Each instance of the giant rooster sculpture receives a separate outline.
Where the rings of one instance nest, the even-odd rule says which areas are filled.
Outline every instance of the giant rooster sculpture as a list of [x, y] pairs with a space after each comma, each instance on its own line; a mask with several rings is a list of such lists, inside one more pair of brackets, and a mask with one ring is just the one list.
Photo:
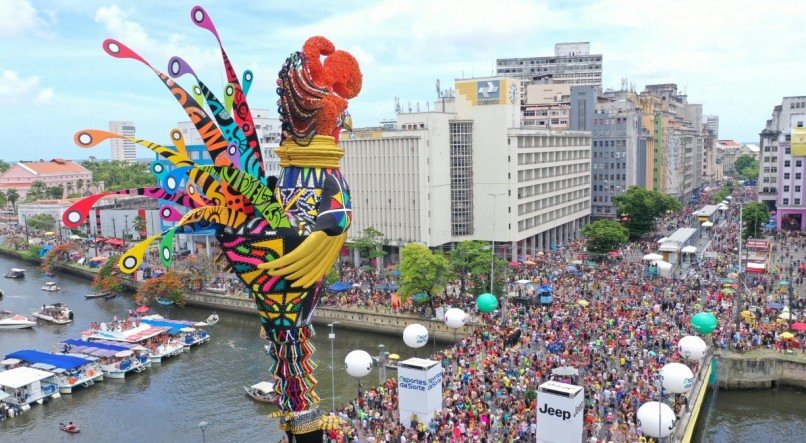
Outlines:
[[[160, 161], [150, 164], [160, 186], [119, 191], [86, 197], [67, 210], [63, 218], [66, 226], [76, 228], [86, 221], [92, 205], [105, 196], [115, 194], [142, 195], [175, 203], [190, 209], [184, 216], [167, 204], [159, 212], [164, 219], [178, 223], [164, 233], [147, 238], [121, 256], [118, 267], [129, 274], [138, 270], [149, 247], [161, 237], [158, 256], [167, 267], [172, 262], [174, 233], [214, 228], [225, 258], [255, 298], [262, 326], [262, 335], [270, 341], [269, 352], [274, 361], [271, 371], [280, 380], [276, 385], [282, 419], [280, 426], [294, 442], [322, 442], [322, 431], [339, 425], [337, 418], [321, 414], [311, 358], [314, 349], [309, 340], [313, 333], [311, 318], [327, 276], [343, 246], [351, 219], [350, 191], [338, 167], [343, 152], [337, 145], [340, 128], [348, 126], [347, 100], [359, 94], [363, 80], [357, 61], [348, 53], [337, 49], [324, 37], [308, 38], [301, 52], [292, 53], [284, 62], [277, 81], [278, 104], [282, 128], [282, 145], [276, 150], [282, 167], [278, 178], [265, 176], [259, 143], [246, 97], [254, 75], [249, 71], [244, 72], [241, 83], [224, 50], [217, 31], [205, 10], [197, 5], [191, 12], [192, 22], [214, 34], [222, 53], [227, 82], [223, 103], [180, 57], [172, 57], [168, 64], [168, 77], [119, 41], [108, 39], [102, 47], [110, 56], [136, 60], [153, 70], [183, 108], [203, 139], [214, 165], [198, 165], [188, 157], [181, 131], [171, 130], [172, 147], [98, 130], [78, 131], [74, 140], [80, 147], [91, 147], [110, 138], [126, 139], [154, 151], [173, 165], [169, 171]], [[171, 79], [188, 75], [194, 83], [190, 93]]]

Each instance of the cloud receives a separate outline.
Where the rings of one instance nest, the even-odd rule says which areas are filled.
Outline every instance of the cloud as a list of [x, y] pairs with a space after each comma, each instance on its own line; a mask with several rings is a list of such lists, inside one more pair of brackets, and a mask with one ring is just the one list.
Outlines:
[[[97, 9], [94, 20], [103, 25], [112, 36], [120, 41], [142, 56], [156, 68], [165, 71], [169, 58], [176, 55], [181, 56], [197, 71], [212, 65], [221, 65], [221, 57], [216, 45], [207, 44], [204, 49], [189, 43], [186, 35], [179, 33], [162, 33], [159, 38], [153, 37], [146, 28], [138, 22], [130, 19], [130, 13], [121, 9], [116, 5], [106, 7], [101, 7]], [[193, 29], [192, 25], [182, 23], [183, 29]]]
[[25, 33], [41, 31], [45, 28], [46, 22], [40, 17], [39, 13], [33, 6], [29, 0], [0, 0], [0, 37], [10, 37]]
[[40, 77], [36, 76], [31, 76], [26, 78], [22, 77], [15, 71], [7, 69], [0, 71], [0, 105], [21, 105], [32, 102], [39, 104], [49, 103], [53, 98], [55, 94], [53, 89], [43, 87], [40, 83]]

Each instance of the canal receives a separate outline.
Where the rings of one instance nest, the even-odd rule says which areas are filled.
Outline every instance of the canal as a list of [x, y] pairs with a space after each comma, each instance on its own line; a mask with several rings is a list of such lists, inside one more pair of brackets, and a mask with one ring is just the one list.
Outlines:
[[[211, 342], [160, 364], [153, 364], [150, 370], [118, 380], [109, 379], [41, 406], [35, 405], [25, 414], [0, 423], [0, 442], [22, 441], [33, 442], [69, 441], [75, 437], [59, 431], [58, 423], [71, 421], [81, 424], [81, 440], [99, 442], [163, 441], [178, 442], [198, 442], [203, 438], [198, 423], [206, 421], [206, 441], [260, 441], [277, 442], [281, 437], [276, 420], [266, 418], [276, 407], [254, 402], [245, 395], [243, 386], [269, 379], [270, 359], [264, 351], [265, 340], [259, 338], [258, 320], [256, 316], [219, 311], [221, 321], [209, 330], [212, 336]], [[10, 352], [22, 349], [52, 350], [55, 344], [65, 339], [79, 337], [92, 321], [109, 321], [113, 316], [124, 317], [136, 306], [129, 294], [112, 299], [85, 300], [84, 295], [94, 292], [87, 281], [61, 274], [51, 278], [40, 273], [34, 265], [0, 256], [0, 270], [4, 274], [9, 268], [20, 267], [28, 270], [25, 280], [0, 279], [0, 288], [6, 295], [0, 302], [0, 309], [28, 315], [43, 304], [60, 301], [68, 304], [75, 314], [75, 321], [64, 326], [41, 322], [31, 330], [0, 330], [0, 359]], [[336, 407], [356, 397], [357, 382], [343, 370], [344, 355], [355, 349], [362, 349], [374, 355], [378, 354], [378, 344], [384, 344], [387, 351], [401, 354], [402, 358], [414, 356], [399, 337], [339, 329], [337, 324], [334, 346]], [[332, 402], [331, 390], [330, 349], [327, 327], [318, 326], [314, 337], [317, 387], [323, 409], [330, 409]], [[166, 317], [199, 321], [205, 319], [212, 311], [204, 309], [155, 306], [153, 311]], [[363, 386], [378, 385], [379, 371], [374, 368], [372, 373], [362, 380]], [[53, 293], [40, 290], [45, 281], [56, 281], [63, 290]]]

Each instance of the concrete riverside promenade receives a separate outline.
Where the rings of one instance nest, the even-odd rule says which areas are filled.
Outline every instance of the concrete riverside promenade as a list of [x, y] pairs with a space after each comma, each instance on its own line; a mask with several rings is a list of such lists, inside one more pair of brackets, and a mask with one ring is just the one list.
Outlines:
[[781, 385], [791, 386], [802, 389], [806, 387], [806, 355], [799, 350], [795, 350], [791, 353], [783, 353], [768, 349], [754, 349], [742, 354], [720, 350], [716, 351], [717, 359], [718, 386], [723, 389], [731, 390], [748, 389], [766, 389]]
[[[341, 308], [330, 306], [318, 306], [314, 313], [313, 323], [323, 325], [336, 321], [340, 322], [339, 327], [364, 331], [400, 336], [404, 328], [413, 323], [420, 323], [428, 329], [431, 339], [446, 342], [454, 342], [454, 337], [461, 338], [472, 333], [475, 323], [472, 318], [465, 326], [454, 331], [443, 322], [408, 314], [393, 313], [382, 310], [355, 308]], [[209, 308], [224, 311], [252, 314], [258, 314], [254, 300], [242, 295], [202, 291], [184, 293], [187, 305]], [[56, 270], [92, 281], [98, 271], [74, 264], [63, 263], [54, 263]], [[19, 251], [0, 248], [0, 253], [38, 265], [41, 263], [41, 259], [29, 259]], [[127, 277], [122, 277], [123, 283], [127, 290], [136, 291], [140, 283]]]

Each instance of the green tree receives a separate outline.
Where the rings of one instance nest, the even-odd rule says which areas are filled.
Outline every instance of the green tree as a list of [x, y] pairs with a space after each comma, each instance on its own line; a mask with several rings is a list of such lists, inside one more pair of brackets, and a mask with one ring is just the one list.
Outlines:
[[657, 192], [648, 190], [637, 186], [632, 186], [623, 194], [615, 197], [611, 200], [617, 205], [618, 213], [626, 215], [629, 219], [626, 225], [629, 231], [630, 238], [638, 238], [651, 231], [654, 227], [655, 218], [669, 211], [679, 211], [681, 207], [680, 203], [671, 196]]
[[[477, 295], [487, 291], [492, 255], [489, 243], [482, 241], [464, 241], [457, 244], [455, 248], [449, 253], [450, 267], [453, 278], [458, 278], [462, 286], [462, 293], [468, 292]], [[503, 276], [506, 263], [499, 259], [495, 267], [503, 272], [498, 272], [499, 276]]]
[[424, 291], [432, 300], [434, 295], [438, 294], [444, 290], [450, 276], [450, 263], [444, 255], [433, 252], [423, 245], [415, 243], [409, 243], [402, 249], [400, 266], [401, 274], [398, 293], [403, 301], [416, 294]]
[[751, 237], [758, 238], [758, 233], [763, 231], [763, 226], [768, 223], [770, 215], [766, 204], [762, 203], [752, 203], [745, 206], [742, 211], [743, 230], [741, 238], [746, 239]]
[[6, 198], [7, 198], [12, 207], [12, 211], [16, 214], [17, 208], [16, 209], [16, 204], [19, 199], [19, 195], [17, 190], [15, 189], [9, 189], [6, 194]]
[[8, 200], [6, 195], [1, 189], [0, 192], [0, 208], [1, 208], [5, 209], [7, 204], [8, 204]]
[[6, 171], [10, 168], [11, 165], [8, 163], [2, 160], [0, 160], [0, 173], [2, 173]]
[[31, 187], [26, 195], [25, 202], [32, 202], [38, 200], [47, 198], [47, 187], [44, 181], [38, 180], [32, 183]]
[[629, 233], [628, 229], [617, 222], [610, 220], [601, 220], [585, 225], [581, 234], [587, 238], [587, 251], [594, 254], [603, 254], [616, 249], [622, 244], [627, 242]]
[[747, 168], [753, 168], [758, 169], [758, 161], [754, 157], [750, 155], [745, 154], [740, 156], [735, 160], [734, 165], [734, 169], [739, 173]]
[[56, 224], [56, 220], [52, 215], [48, 214], [38, 214], [27, 217], [27, 224], [30, 229], [40, 230], [45, 231], [51, 231], [55, 228]]
[[758, 180], [759, 171], [758, 166], [752, 167], [747, 167], [743, 169], [739, 172], [740, 177], [746, 180]]
[[97, 182], [104, 181], [106, 191], [112, 191], [149, 186], [153, 186], [155, 182], [155, 178], [151, 173], [147, 164], [139, 163], [133, 163], [118, 161], [93, 161], [88, 160], [80, 163], [92, 172], [93, 181]]
[[362, 236], [357, 238], [347, 245], [349, 249], [358, 251], [362, 259], [372, 259], [386, 256], [386, 252], [382, 248], [384, 237], [383, 233], [370, 226], [364, 229]]
[[147, 227], [145, 218], [139, 215], [134, 218], [133, 225], [134, 229], [138, 236], [138, 237], [142, 238], [146, 235]]
[[64, 193], [64, 187], [60, 185], [56, 186], [50, 187], [48, 187], [46, 191], [47, 198], [48, 197], [52, 199], [60, 199], [63, 197]]

